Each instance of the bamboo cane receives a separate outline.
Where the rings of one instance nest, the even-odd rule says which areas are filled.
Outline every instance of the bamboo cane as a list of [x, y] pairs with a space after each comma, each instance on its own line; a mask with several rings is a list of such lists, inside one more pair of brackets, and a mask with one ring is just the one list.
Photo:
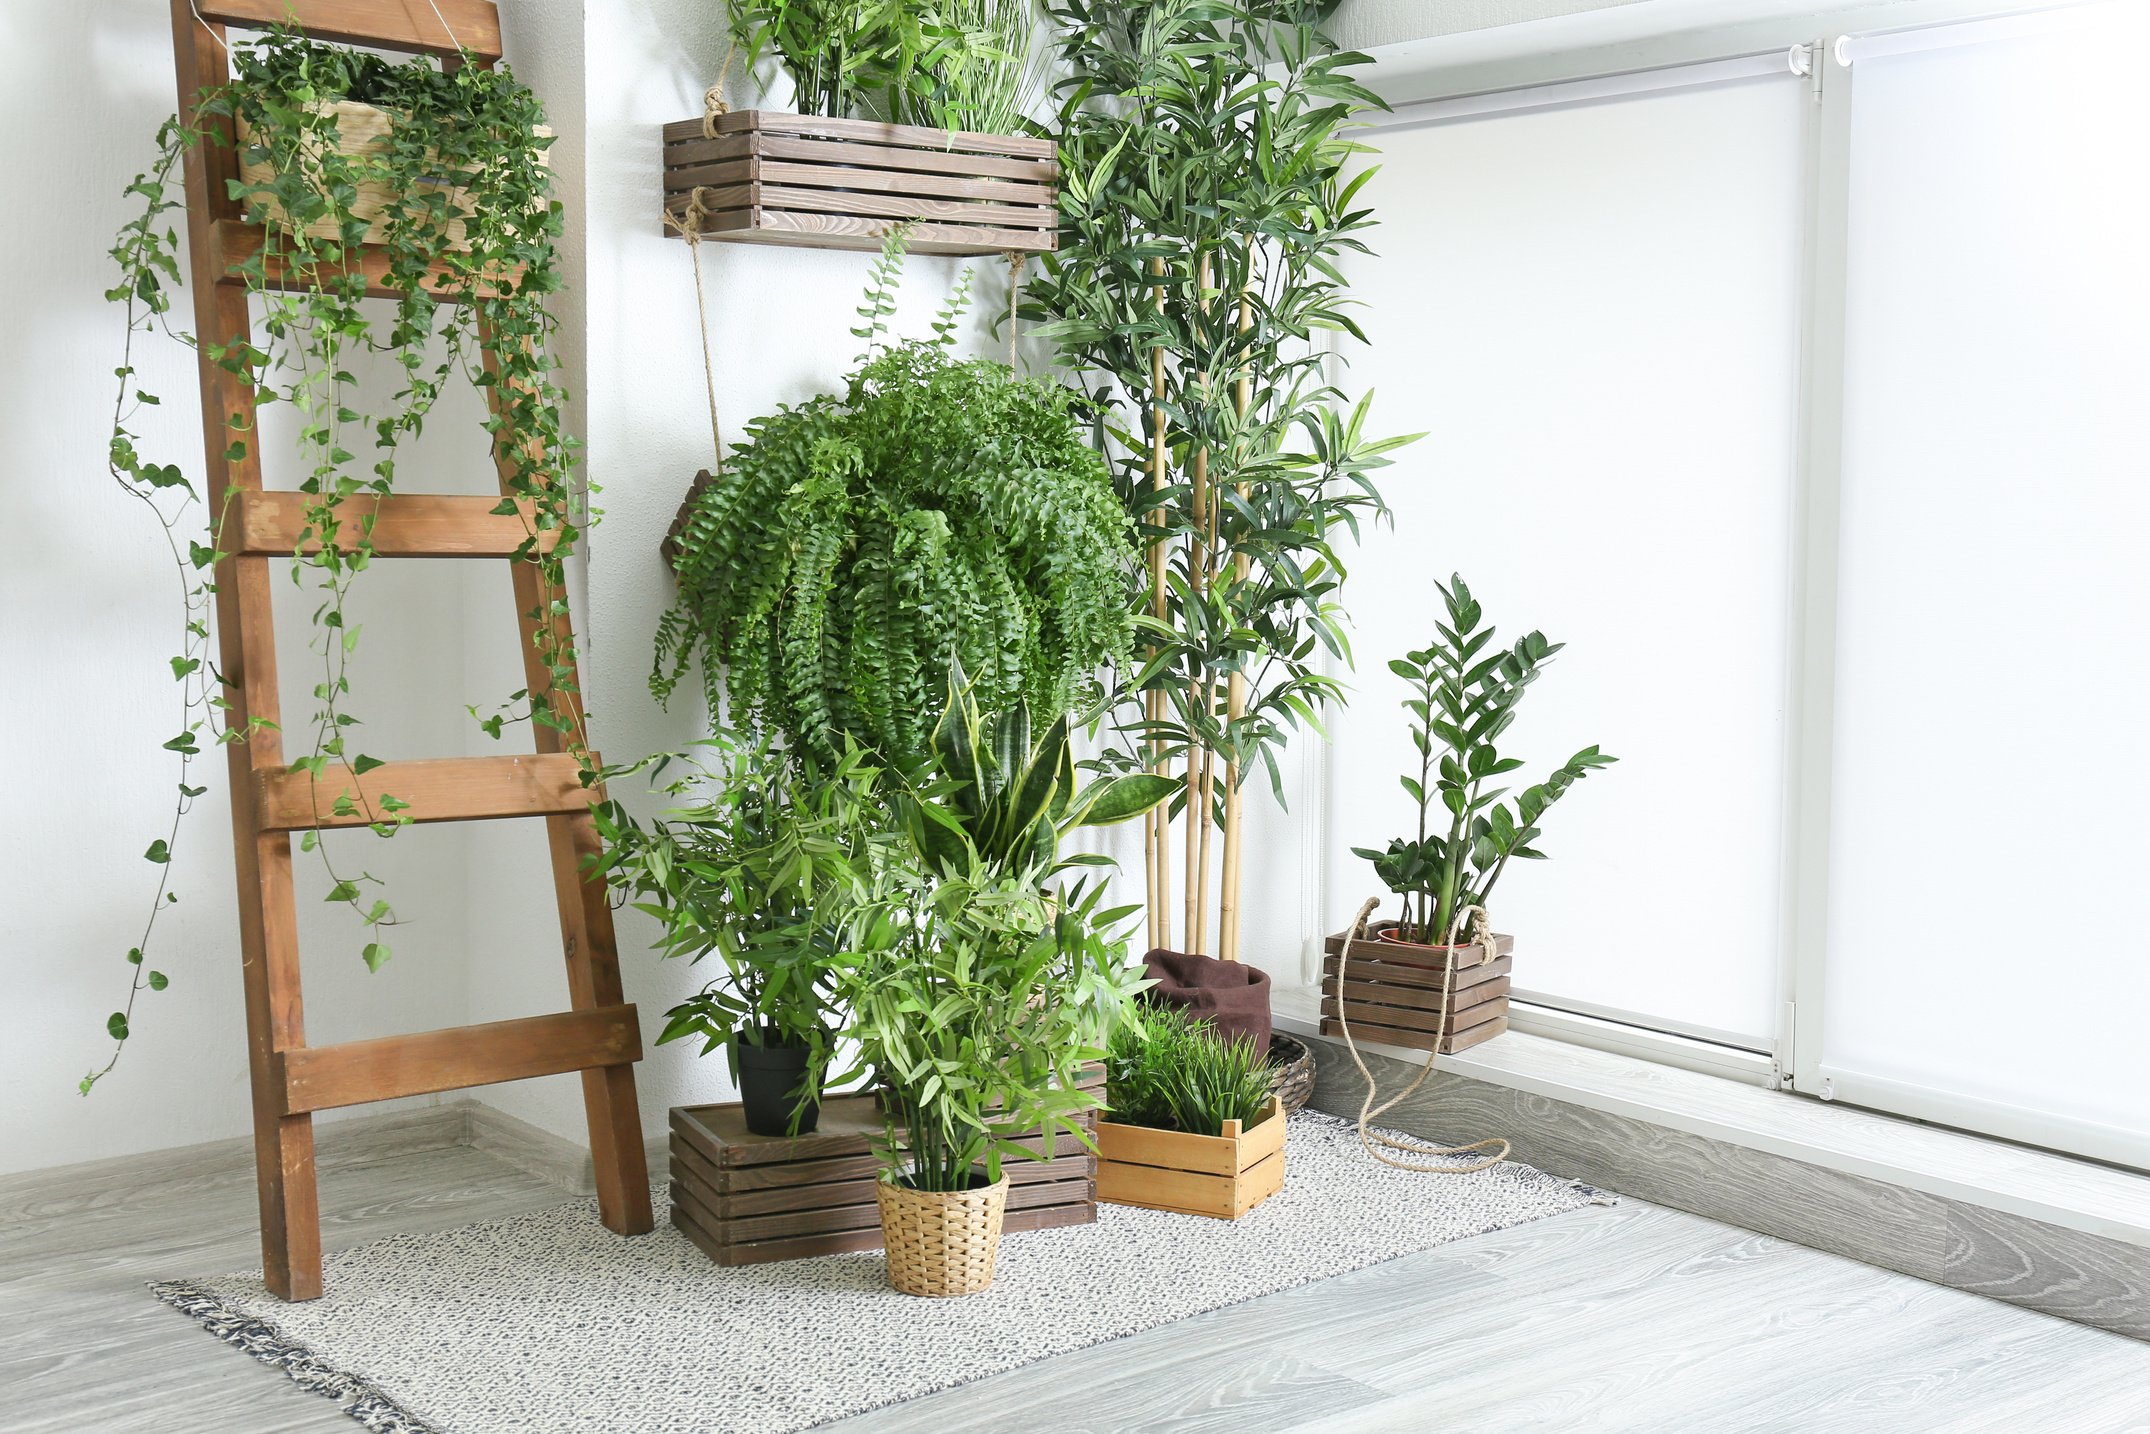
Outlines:
[[[1205, 769], [1214, 752], [1200, 741], [1191, 701], [1186, 769], [1186, 928], [1190, 952], [1203, 955], [1207, 940], [1208, 859], [1210, 816]], [[1190, 540], [1189, 589], [1197, 601], [1208, 592], [1213, 551], [1209, 539], [1209, 455], [1205, 447], [1196, 449], [1190, 464], [1194, 537]], [[1198, 311], [1206, 317], [1211, 269], [1210, 256], [1205, 252], [1198, 257], [1196, 275]], [[1214, 686], [1206, 670], [1195, 686], [1194, 699], [1199, 701], [1202, 721], [1214, 710]], [[1206, 367], [1196, 373], [1197, 402], [1206, 402], [1209, 377]]]
[[[1172, 936], [1170, 905], [1169, 811], [1161, 802], [1146, 814], [1145, 837], [1151, 948], [1170, 948]], [[1151, 378], [1152, 398], [1150, 472], [1153, 493], [1161, 494], [1166, 485], [1166, 414], [1164, 405], [1165, 357], [1161, 342], [1151, 349]], [[1167, 612], [1166, 541], [1161, 537], [1152, 540], [1149, 555], [1152, 615], [1162, 622]], [[1159, 732], [1165, 712], [1165, 694], [1160, 688], [1144, 693], [1145, 712], [1151, 726], [1150, 768], [1161, 775], [1166, 772], [1165, 745]], [[1159, 313], [1165, 309], [1165, 292], [1161, 283], [1153, 288]], [[1151, 275], [1161, 278], [1165, 270], [1162, 258], [1151, 259]]]
[[[1243, 812], [1239, 764], [1235, 758], [1227, 764], [1224, 826], [1219, 893], [1219, 955], [1226, 960], [1238, 960], [1242, 850], [1241, 823]], [[1246, 684], [1243, 671], [1236, 669], [1230, 675], [1227, 687], [1227, 731], [1238, 722], [1245, 712]], [[1251, 327], [1250, 289], [1254, 259], [1250, 244], [1238, 307], [1237, 328], [1242, 335]], [[1235, 382], [1235, 412], [1243, 422], [1251, 403], [1251, 377], [1245, 368], [1243, 354], [1241, 370]], [[1235, 587], [1246, 583], [1250, 561], [1243, 549], [1234, 553], [1232, 570]], [[1247, 497], [1247, 483], [1235, 486], [1242, 503]]]

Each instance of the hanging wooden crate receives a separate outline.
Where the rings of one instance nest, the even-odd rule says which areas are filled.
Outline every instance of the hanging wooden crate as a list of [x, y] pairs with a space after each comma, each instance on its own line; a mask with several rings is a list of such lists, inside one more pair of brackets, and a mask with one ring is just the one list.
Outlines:
[[[1387, 921], [1370, 924], [1365, 935], [1353, 943], [1341, 993], [1337, 983], [1344, 935], [1329, 936], [1325, 944], [1321, 1033], [1341, 1036], [1338, 1001], [1355, 1037], [1390, 1045], [1431, 1050], [1441, 1023], [1444, 988], [1449, 990], [1447, 1032], [1439, 1053], [1448, 1054], [1473, 1047], [1507, 1030], [1513, 937], [1494, 934], [1491, 959], [1481, 945], [1439, 947], [1384, 938], [1398, 923]], [[1448, 984], [1449, 961], [1456, 963], [1452, 988]]]
[[1050, 251], [1056, 247], [1058, 166], [1054, 141], [1026, 136], [1006, 136], [762, 110], [741, 110], [714, 117], [712, 138], [699, 118], [663, 127], [665, 232], [678, 234], [700, 196], [699, 234], [724, 241], [855, 250], [877, 250], [894, 223], [916, 219], [909, 247], [915, 253], [954, 255]]
[[1250, 1128], [1235, 1120], [1225, 1121], [1223, 1135], [1211, 1136], [1105, 1121], [1098, 1122], [1097, 1197], [1104, 1202], [1225, 1219], [1237, 1219], [1278, 1191], [1283, 1183], [1287, 1118], [1280, 1099], [1272, 1095], [1268, 1113]]
[[[846, 1096], [824, 1101], [817, 1132], [803, 1137], [762, 1137], [747, 1132], [740, 1104], [675, 1107], [671, 1112], [671, 1221], [719, 1265], [733, 1266], [882, 1248], [875, 1184], [880, 1167], [868, 1141], [882, 1131], [884, 1117], [871, 1096]], [[1096, 1160], [1084, 1139], [1060, 1133], [1045, 1159], [1009, 1158], [1002, 1167], [1010, 1182], [1004, 1229], [1011, 1232], [1093, 1223], [1096, 1218]], [[1032, 1135], [1018, 1142], [1029, 1150], [1044, 1152], [1046, 1136]], [[1094, 1131], [1093, 1116], [1080, 1118], [1086, 1135]]]
[[[332, 113], [336, 124], [336, 152], [356, 158], [377, 154], [389, 148], [393, 113], [359, 101], [336, 101], [309, 106], [315, 114]], [[349, 207], [353, 216], [368, 222], [360, 242], [374, 246], [386, 242], [388, 226], [386, 212], [397, 193], [379, 181], [359, 181]], [[251, 145], [251, 130], [242, 120], [238, 126], [240, 180], [248, 186], [272, 184], [278, 176], [275, 161]], [[469, 216], [472, 207], [467, 190], [444, 175], [437, 183], [454, 215]], [[337, 218], [326, 215], [308, 224], [303, 231], [312, 236], [333, 239], [342, 237]], [[469, 249], [463, 217], [449, 219], [445, 236], [446, 247], [455, 250]], [[271, 222], [289, 228], [288, 217], [279, 202], [270, 197], [264, 204]], [[541, 126], [534, 131], [539, 137], [552, 138], [553, 131]], [[549, 167], [549, 151], [540, 151], [539, 162]]]

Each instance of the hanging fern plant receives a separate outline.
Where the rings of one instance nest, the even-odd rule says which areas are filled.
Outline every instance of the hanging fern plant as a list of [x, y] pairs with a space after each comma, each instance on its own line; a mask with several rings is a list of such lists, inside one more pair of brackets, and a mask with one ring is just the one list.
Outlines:
[[1063, 714], [1094, 698], [1097, 672], [1126, 658], [1131, 644], [1135, 557], [1133, 526], [1078, 421], [1079, 396], [1048, 382], [1014, 376], [1005, 364], [953, 357], [955, 326], [967, 298], [968, 275], [938, 319], [934, 338], [882, 345], [906, 235], [891, 234], [860, 310], [868, 351], [842, 393], [823, 395], [752, 424], [718, 480], [700, 492], [677, 539], [678, 604], [659, 623], [653, 690], [666, 699], [697, 657], [713, 715], [727, 709], [737, 725], [778, 732], [795, 745], [832, 753], [845, 733], [888, 760], [902, 762], [923, 753], [954, 656], [974, 679], [977, 701], [991, 709], [1026, 701], [1034, 712]]

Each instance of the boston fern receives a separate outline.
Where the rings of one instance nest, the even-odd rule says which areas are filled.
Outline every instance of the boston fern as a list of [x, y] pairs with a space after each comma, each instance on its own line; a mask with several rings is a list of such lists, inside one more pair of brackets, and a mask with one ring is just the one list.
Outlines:
[[1131, 524], [1075, 417], [1079, 397], [1054, 384], [1015, 377], [1002, 363], [958, 359], [951, 353], [963, 291], [943, 310], [934, 338], [881, 345], [905, 235], [892, 234], [861, 309], [869, 351], [841, 394], [827, 394], [757, 421], [695, 504], [678, 540], [678, 603], [659, 623], [653, 690], [665, 699], [697, 657], [713, 715], [726, 700], [734, 724], [781, 733], [795, 748], [832, 754], [847, 734], [887, 762], [908, 763], [924, 754], [955, 658], [970, 678], [979, 705], [1060, 715], [1090, 698], [1099, 667], [1123, 660], [1131, 647], [1134, 555]]
[[[1402, 899], [1402, 936], [1439, 945], [1451, 940], [1462, 913], [1484, 907], [1510, 858], [1544, 859], [1535, 846], [1543, 813], [1589, 772], [1615, 762], [1595, 745], [1582, 749], [1546, 779], [1505, 802], [1509, 788], [1487, 786], [1523, 766], [1521, 759], [1502, 755], [1495, 743], [1511, 726], [1523, 693], [1562, 646], [1533, 631], [1508, 648], [1493, 647], [1494, 629], [1483, 624], [1483, 610], [1459, 575], [1441, 589], [1447, 616], [1432, 645], [1388, 664], [1412, 688], [1403, 705], [1412, 717], [1411, 734], [1420, 758], [1417, 773], [1399, 779], [1419, 811], [1416, 838], [1393, 840], [1385, 850], [1353, 848]], [[1436, 804], [1449, 814], [1445, 832], [1430, 824]]]

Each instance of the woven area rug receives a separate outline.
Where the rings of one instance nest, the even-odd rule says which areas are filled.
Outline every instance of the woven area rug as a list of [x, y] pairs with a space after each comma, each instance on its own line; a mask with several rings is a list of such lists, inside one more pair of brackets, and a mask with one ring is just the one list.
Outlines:
[[1462, 1238], [1569, 1211], [1602, 1198], [1597, 1191], [1515, 1163], [1467, 1175], [1411, 1174], [1377, 1164], [1360, 1149], [1351, 1123], [1306, 1111], [1290, 1118], [1285, 1189], [1236, 1223], [1105, 1205], [1094, 1225], [1012, 1234], [1003, 1241], [994, 1287], [981, 1295], [929, 1301], [889, 1290], [878, 1252], [723, 1269], [670, 1227], [626, 1241], [603, 1229], [590, 1200], [444, 1232], [393, 1237], [326, 1257], [326, 1298], [293, 1306], [268, 1295], [257, 1272], [151, 1286], [153, 1293], [221, 1338], [340, 1404], [367, 1428], [389, 1434], [620, 1434], [781, 1434], [895, 1403], [1196, 1314]]

